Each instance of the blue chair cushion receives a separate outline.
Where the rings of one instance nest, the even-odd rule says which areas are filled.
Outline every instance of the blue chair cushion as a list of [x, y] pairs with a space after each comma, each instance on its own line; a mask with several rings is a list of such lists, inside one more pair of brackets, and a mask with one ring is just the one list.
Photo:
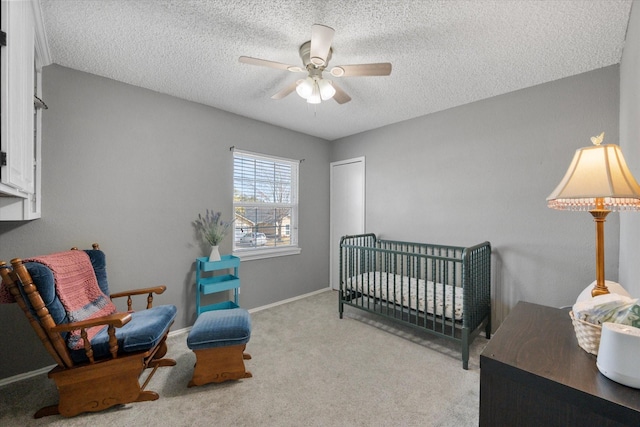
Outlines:
[[199, 315], [188, 336], [187, 341], [187, 346], [192, 350], [198, 350], [211, 348], [245, 344], [249, 341], [251, 330], [251, 322], [249, 314], [245, 309], [239, 308], [232, 309], [215, 310], [204, 312]]
[[[24, 264], [32, 279], [33, 282], [41, 296], [45, 305], [56, 324], [60, 324], [69, 323], [69, 319], [66, 311], [56, 292], [54, 275], [52, 271], [46, 266], [37, 262], [27, 262]], [[35, 318], [38, 319], [26, 295], [22, 286], [18, 287]]]
[[98, 285], [102, 291], [105, 295], [110, 295], [108, 284], [106, 269], [106, 257], [103, 251], [99, 250], [91, 249], [93, 250], [84, 250], [88, 255], [95, 273]]
[[[119, 353], [128, 353], [148, 350], [156, 346], [171, 326], [175, 318], [177, 310], [174, 305], [160, 305], [152, 308], [131, 313], [132, 320], [123, 327], [116, 329], [116, 336], [119, 348]], [[110, 355], [107, 329], [105, 326], [91, 341], [95, 359], [99, 359]], [[71, 351], [71, 356], [75, 363], [79, 363], [87, 361], [84, 350]]]

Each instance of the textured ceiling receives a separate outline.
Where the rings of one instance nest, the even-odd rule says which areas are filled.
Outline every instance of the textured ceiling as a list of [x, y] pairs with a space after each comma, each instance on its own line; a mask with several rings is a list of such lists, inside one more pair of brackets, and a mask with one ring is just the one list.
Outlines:
[[[52, 61], [62, 65], [196, 102], [328, 140], [335, 139], [519, 89], [618, 63], [621, 58], [632, 0], [602, 0], [571, 1], [555, 0], [468, 0], [409, 0], [399, 1], [353, 0], [271, 0], [253, 1], [231, 0], [100, 0], [41, 0], [42, 13]], [[335, 28], [331, 66], [391, 61], [394, 69], [389, 77], [345, 77], [335, 80], [353, 99], [342, 106], [331, 99], [316, 106], [308, 104], [294, 92], [282, 100], [272, 100], [269, 96], [304, 75], [239, 63], [238, 57], [244, 55], [301, 66], [297, 48], [310, 37], [314, 22]]]

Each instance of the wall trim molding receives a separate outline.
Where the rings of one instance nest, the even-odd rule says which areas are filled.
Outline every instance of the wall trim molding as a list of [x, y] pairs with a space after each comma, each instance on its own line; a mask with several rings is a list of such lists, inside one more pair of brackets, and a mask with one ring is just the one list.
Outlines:
[[27, 372], [10, 377], [2, 379], [0, 379], [0, 387], [15, 382], [30, 378], [38, 375], [47, 373], [57, 365], [51, 365], [36, 370]]

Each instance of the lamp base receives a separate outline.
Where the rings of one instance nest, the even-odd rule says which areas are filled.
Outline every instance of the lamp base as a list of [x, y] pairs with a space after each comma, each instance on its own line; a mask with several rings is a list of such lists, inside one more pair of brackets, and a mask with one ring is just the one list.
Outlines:
[[[631, 297], [631, 296], [619, 283], [607, 280], [606, 279], [605, 285], [608, 289], [609, 293], [613, 293], [624, 296]], [[579, 295], [576, 301], [577, 302], [588, 300], [593, 298], [592, 292], [596, 285], [597, 281], [593, 281], [590, 285], [585, 288]]]
[[592, 290], [591, 293], [592, 297], [609, 294], [610, 292], [607, 286], [605, 285], [599, 286], [596, 284]]

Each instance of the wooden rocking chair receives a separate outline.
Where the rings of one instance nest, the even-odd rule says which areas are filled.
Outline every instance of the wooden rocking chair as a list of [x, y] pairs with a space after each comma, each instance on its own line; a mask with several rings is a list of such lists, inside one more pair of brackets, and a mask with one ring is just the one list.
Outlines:
[[[158, 393], [144, 390], [158, 367], [176, 365], [174, 360], [161, 358], [167, 353], [166, 337], [177, 313], [173, 304], [152, 307], [153, 294], [162, 294], [167, 287], [160, 286], [109, 295], [104, 254], [95, 243], [92, 250], [72, 250], [26, 260], [12, 259], [10, 267], [0, 260], [0, 273], [3, 283], [24, 312], [34, 330], [57, 364], [47, 375], [56, 382], [59, 393], [59, 404], [39, 409], [34, 415], [35, 418], [56, 414], [68, 417], [84, 412], [97, 412], [116, 405], [158, 399]], [[147, 295], [147, 310], [132, 312], [133, 295]], [[111, 300], [120, 297], [127, 297], [128, 312], [117, 312]], [[143, 385], [138, 380], [145, 368], [152, 368]]]

